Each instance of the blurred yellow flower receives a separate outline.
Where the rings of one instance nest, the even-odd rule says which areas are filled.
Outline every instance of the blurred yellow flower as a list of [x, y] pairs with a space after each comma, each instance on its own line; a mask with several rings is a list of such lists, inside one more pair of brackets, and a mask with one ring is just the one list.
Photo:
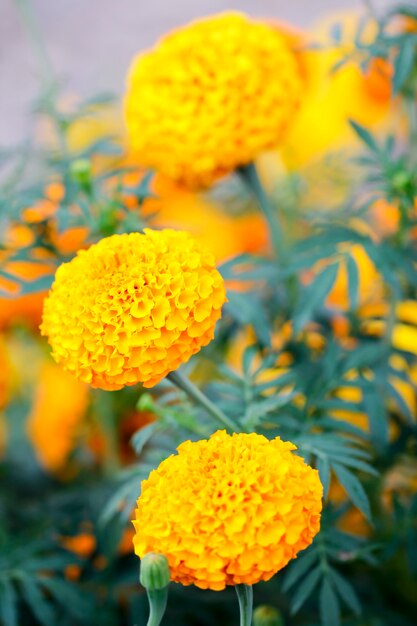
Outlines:
[[84, 226], [71, 227], [61, 232], [58, 227], [56, 217], [57, 212], [65, 194], [64, 185], [57, 180], [46, 185], [43, 191], [44, 197], [29, 207], [24, 208], [21, 215], [22, 222], [9, 224], [2, 238], [5, 249], [0, 254], [0, 264], [9, 277], [0, 277], [0, 330], [20, 322], [36, 327], [40, 324], [44, 299], [47, 294], [46, 290], [23, 294], [19, 282], [23, 281], [28, 282], [53, 274], [55, 267], [53, 255], [44, 247], [34, 246], [31, 251], [31, 259], [23, 261], [14, 261], [12, 257], [14, 253], [35, 243], [35, 234], [31, 228], [39, 223], [47, 222], [46, 228], [51, 242], [60, 254], [66, 255], [71, 254], [85, 246], [89, 230]]
[[322, 488], [317, 471], [306, 465], [302, 459], [291, 452], [296, 449], [292, 443], [281, 441], [278, 437], [271, 441], [258, 434], [235, 434], [231, 436], [218, 430], [210, 439], [196, 442], [186, 441], [178, 447], [178, 454], [168, 457], [142, 484], [142, 492], [136, 508], [134, 545], [136, 554], [141, 557], [150, 552], [159, 552], [167, 556], [173, 581], [221, 591], [227, 585], [250, 584], [269, 579], [312, 541], [320, 526]]
[[226, 298], [223, 279], [216, 269], [213, 255], [205, 250], [187, 233], [169, 230], [159, 231], [145, 229], [145, 234], [115, 235], [102, 240], [59, 268], [49, 295], [45, 302], [41, 332], [49, 338], [55, 360], [81, 380], [99, 388], [110, 390], [142, 382], [150, 388], [210, 342], [214, 334], [214, 328]]
[[[367, 127], [374, 127], [386, 120], [391, 109], [391, 83], [392, 67], [382, 59], [376, 59], [371, 63], [366, 72], [362, 72], [358, 62], [349, 60], [336, 71], [332, 69], [348, 54], [354, 51], [354, 36], [358, 28], [360, 17], [352, 12], [346, 12], [333, 15], [326, 20], [321, 19], [309, 42], [305, 36], [305, 48], [302, 59], [305, 76], [302, 105], [294, 123], [291, 127], [282, 149], [283, 160], [290, 169], [298, 169], [330, 152], [342, 147], [346, 148], [357, 146], [357, 138], [347, 122], [352, 119]], [[341, 24], [343, 32], [343, 42], [340, 46], [332, 43], [329, 36], [330, 28], [335, 23]], [[374, 32], [368, 32], [367, 37], [371, 42]], [[312, 43], [319, 44], [316, 48], [308, 46]]]
[[[392, 329], [391, 338], [392, 345], [395, 349], [417, 355], [417, 301], [413, 300], [405, 300], [396, 304], [395, 311], [395, 323]], [[361, 320], [361, 328], [363, 332], [370, 335], [379, 336], [384, 335], [387, 329], [387, 325], [386, 321], [389, 314], [389, 305], [385, 302], [379, 301], [374, 303], [370, 303], [361, 307], [359, 313]]]
[[242, 13], [224, 13], [196, 21], [167, 35], [151, 50], [137, 56], [131, 65], [125, 101], [125, 116], [130, 144], [140, 163], [160, 171], [174, 180], [181, 181], [191, 187], [205, 187], [242, 165], [249, 163], [261, 152], [279, 144], [288, 124], [293, 118], [302, 94], [302, 79], [298, 59], [287, 36], [265, 23], [251, 20]]
[[[373, 263], [362, 246], [358, 244], [350, 245], [346, 250], [346, 253], [351, 257], [357, 268], [358, 276], [358, 304], [364, 304], [369, 301], [381, 296], [383, 285], [380, 277]], [[339, 264], [337, 276], [326, 302], [328, 306], [347, 311], [350, 307], [349, 294], [349, 280], [346, 259], [342, 259]], [[341, 247], [340, 252], [344, 251]]]
[[40, 463], [48, 471], [54, 473], [59, 472], [66, 463], [80, 433], [80, 426], [86, 411], [88, 400], [88, 387], [68, 374], [54, 363], [45, 363], [41, 370], [32, 408], [27, 421], [27, 433]]

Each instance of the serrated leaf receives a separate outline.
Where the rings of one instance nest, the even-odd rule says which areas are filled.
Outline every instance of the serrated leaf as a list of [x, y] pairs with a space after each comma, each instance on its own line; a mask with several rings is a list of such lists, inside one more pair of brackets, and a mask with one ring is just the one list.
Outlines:
[[20, 579], [20, 585], [23, 598], [39, 622], [45, 626], [55, 626], [55, 616], [53, 611], [38, 586], [33, 579], [25, 576]]
[[321, 585], [319, 596], [319, 605], [321, 621], [324, 626], [340, 626], [340, 605], [336, 594], [328, 579], [325, 577]]
[[89, 604], [84, 594], [80, 593], [71, 583], [55, 578], [49, 578], [44, 576], [38, 577], [42, 582], [42, 586], [46, 588], [58, 603], [65, 607], [68, 612], [78, 618], [84, 618], [89, 608]]
[[332, 468], [341, 484], [349, 496], [354, 505], [363, 513], [369, 521], [372, 517], [368, 498], [362, 485], [357, 477], [344, 466], [334, 462], [332, 464]]
[[307, 575], [299, 585], [296, 592], [291, 600], [290, 611], [291, 615], [293, 615], [299, 610], [309, 597], [312, 593], [319, 582], [322, 573], [321, 568], [318, 566], [310, 572]]
[[362, 611], [361, 605], [358, 597], [353, 587], [349, 581], [345, 578], [337, 571], [333, 567], [331, 570], [332, 582], [336, 590], [341, 598], [346, 604], [356, 615], [360, 615]]

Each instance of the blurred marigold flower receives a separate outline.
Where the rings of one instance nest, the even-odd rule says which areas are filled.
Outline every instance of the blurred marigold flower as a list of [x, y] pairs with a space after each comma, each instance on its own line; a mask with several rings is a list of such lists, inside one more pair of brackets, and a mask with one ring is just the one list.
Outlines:
[[221, 308], [226, 299], [223, 279], [216, 269], [213, 255], [200, 248], [197, 242], [186, 233], [171, 230], [157, 231], [145, 228], [145, 234], [136, 233], [110, 236], [59, 267], [49, 295], [45, 302], [41, 332], [49, 338], [55, 360], [79, 379], [95, 387], [110, 390], [142, 382], [147, 388], [154, 385], [210, 342], [213, 337], [215, 324], [221, 315]]
[[[0, 411], [6, 406], [9, 396], [11, 371], [10, 370], [10, 361], [6, 345], [2, 337], [0, 337]], [[1, 449], [1, 443], [0, 446]]]
[[[355, 51], [355, 37], [360, 27], [360, 17], [356, 12], [335, 12], [325, 19], [321, 17], [309, 38], [305, 36], [302, 60], [305, 77], [302, 105], [284, 143], [282, 154], [284, 162], [290, 170], [303, 168], [308, 164], [327, 155], [335, 150], [353, 148], [358, 145], [358, 141], [348, 122], [351, 118], [364, 126], [374, 128], [386, 125], [392, 112], [395, 108], [391, 99], [391, 78], [394, 70], [389, 63], [381, 58], [373, 58], [363, 72], [359, 63], [347, 57]], [[339, 44], [332, 41], [329, 34], [336, 23], [343, 31], [343, 41]], [[369, 23], [367, 29], [361, 33], [366, 41], [372, 42], [376, 34]]]
[[[357, 268], [358, 274], [358, 298], [360, 305], [381, 296], [383, 292], [383, 287], [381, 279], [376, 269], [374, 264], [363, 247], [359, 243], [345, 248], [340, 245], [340, 253], [346, 252], [351, 257]], [[328, 306], [341, 310], [347, 310], [350, 308], [349, 291], [349, 281], [347, 263], [346, 259], [342, 259], [339, 264], [339, 268], [337, 274], [336, 279], [328, 296], [326, 302]]]
[[302, 93], [301, 69], [289, 37], [267, 24], [251, 20], [239, 13], [224, 13], [196, 21], [167, 35], [152, 50], [136, 56], [130, 69], [125, 104], [125, 116], [131, 147], [140, 162], [192, 187], [205, 187], [237, 168], [252, 161], [259, 153], [278, 145], [298, 106]]
[[293, 454], [294, 444], [277, 439], [271, 441], [256, 433], [227, 435], [225, 431], [218, 431], [207, 440], [182, 443], [178, 448], [178, 454], [168, 457], [142, 484], [142, 493], [137, 503], [134, 544], [136, 554], [141, 557], [152, 551], [163, 553], [168, 559], [172, 580], [186, 585], [193, 584], [201, 588], [220, 590], [227, 585], [250, 584], [269, 579], [312, 541], [320, 526], [322, 488], [317, 471], [307, 466], [301, 458]]
[[47, 470], [54, 473], [62, 469], [73, 449], [80, 431], [80, 425], [86, 411], [88, 402], [88, 388], [53, 363], [45, 363], [40, 373], [40, 378], [31, 412], [28, 418], [27, 431], [41, 465]]

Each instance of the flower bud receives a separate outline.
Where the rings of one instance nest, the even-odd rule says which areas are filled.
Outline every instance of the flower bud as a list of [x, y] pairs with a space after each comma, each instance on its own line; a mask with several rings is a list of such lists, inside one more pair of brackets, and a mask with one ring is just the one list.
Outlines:
[[273, 607], [266, 605], [261, 605], [256, 608], [254, 612], [253, 619], [253, 626], [283, 626], [283, 621], [281, 615], [279, 611]]
[[140, 576], [140, 584], [148, 591], [153, 591], [162, 589], [168, 586], [170, 579], [170, 572], [168, 562], [165, 555], [158, 553], [148, 553], [141, 559]]
[[80, 158], [75, 160], [71, 163], [70, 170], [71, 175], [74, 181], [75, 181], [83, 188], [89, 188], [91, 185], [91, 176], [92, 172], [91, 163], [88, 159], [84, 158]]

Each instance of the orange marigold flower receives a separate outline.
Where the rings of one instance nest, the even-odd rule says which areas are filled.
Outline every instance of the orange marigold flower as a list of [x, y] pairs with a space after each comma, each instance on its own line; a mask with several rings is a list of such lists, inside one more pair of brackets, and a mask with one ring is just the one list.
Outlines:
[[205, 250], [187, 233], [170, 230], [156, 231], [145, 229], [145, 234], [135, 233], [111, 236], [102, 240], [60, 267], [49, 295], [45, 302], [41, 332], [49, 338], [55, 360], [81, 380], [97, 388], [112, 390], [141, 382], [147, 387], [151, 387], [210, 342], [213, 337], [215, 324], [221, 315], [221, 308], [226, 299], [223, 279], [215, 267], [214, 256]]
[[288, 35], [265, 23], [255, 21], [240, 13], [224, 13], [196, 21], [167, 35], [151, 50], [137, 56], [131, 66], [125, 100], [125, 117], [132, 150], [143, 165], [151, 167], [191, 187], [209, 186], [214, 180], [253, 160], [258, 154], [279, 144], [288, 124], [293, 117], [301, 97], [302, 81], [298, 58]]
[[57, 472], [62, 469], [74, 447], [80, 430], [80, 425], [87, 409], [88, 399], [88, 387], [76, 380], [52, 362], [44, 365], [40, 373], [40, 380], [36, 392], [32, 409], [28, 418], [27, 427], [28, 436], [33, 445], [40, 463], [47, 470], [51, 472]]
[[312, 542], [320, 526], [322, 488], [317, 471], [306, 465], [302, 459], [291, 452], [296, 449], [292, 443], [283, 441], [278, 437], [271, 441], [258, 434], [228, 434], [224, 431], [218, 431], [208, 439], [195, 442], [186, 441], [178, 447], [178, 454], [170, 456], [142, 483], [142, 493], [137, 503], [134, 544], [136, 554], [141, 557], [150, 552], [163, 553], [168, 559], [172, 580], [186, 585], [193, 584], [201, 588], [220, 590], [227, 585], [252, 584], [269, 579]]

